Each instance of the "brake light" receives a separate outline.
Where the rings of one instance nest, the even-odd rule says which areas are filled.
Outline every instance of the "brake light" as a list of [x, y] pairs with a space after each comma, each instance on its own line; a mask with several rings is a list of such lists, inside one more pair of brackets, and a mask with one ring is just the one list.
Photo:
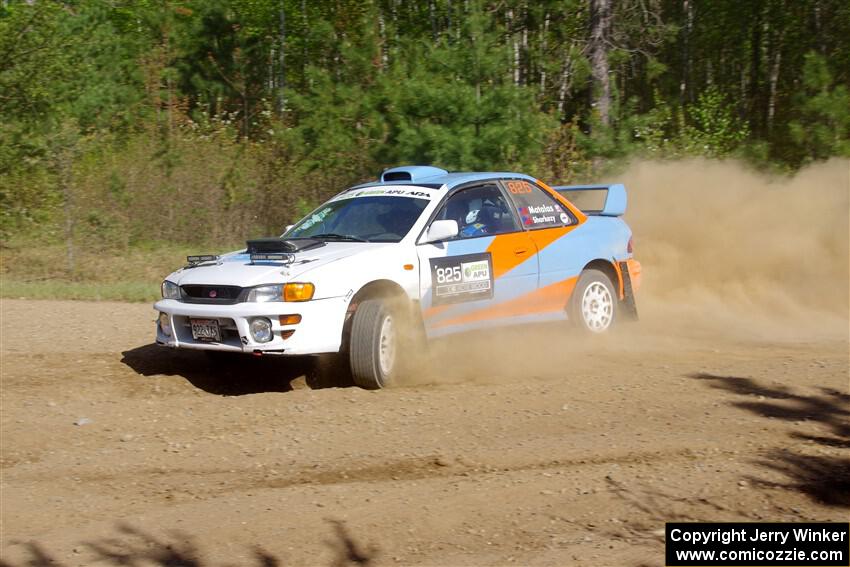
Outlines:
[[633, 253], [633, 237], [630, 237], [627, 246], [627, 252], [629, 253]]

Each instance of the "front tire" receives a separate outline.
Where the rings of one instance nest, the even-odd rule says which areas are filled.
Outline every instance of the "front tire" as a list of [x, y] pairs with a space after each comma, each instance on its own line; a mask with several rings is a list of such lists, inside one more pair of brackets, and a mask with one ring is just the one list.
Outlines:
[[350, 368], [355, 384], [365, 389], [381, 389], [392, 383], [400, 373], [403, 320], [400, 309], [394, 308], [387, 300], [370, 299], [361, 302], [353, 316], [350, 347]]
[[319, 389], [345, 387], [353, 385], [348, 358], [345, 353], [330, 353], [316, 356], [309, 367], [305, 377], [307, 385], [312, 389]]
[[570, 301], [569, 310], [569, 316], [575, 326], [585, 332], [596, 334], [607, 332], [615, 323], [617, 316], [618, 297], [609, 277], [604, 272], [594, 269], [582, 271]]

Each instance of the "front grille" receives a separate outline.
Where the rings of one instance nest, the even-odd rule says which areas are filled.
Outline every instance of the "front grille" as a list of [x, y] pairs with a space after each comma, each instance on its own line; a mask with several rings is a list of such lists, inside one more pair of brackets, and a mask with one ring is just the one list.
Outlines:
[[243, 288], [235, 286], [197, 285], [181, 285], [182, 293], [182, 301], [189, 303], [220, 304], [233, 304], [238, 302]]

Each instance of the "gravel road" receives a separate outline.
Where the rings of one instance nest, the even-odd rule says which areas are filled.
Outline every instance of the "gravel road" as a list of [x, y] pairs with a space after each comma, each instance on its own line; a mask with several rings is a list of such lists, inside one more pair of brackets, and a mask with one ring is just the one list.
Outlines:
[[600, 340], [587, 340], [556, 327], [512, 330], [434, 344], [429, 370], [404, 385], [374, 393], [352, 388], [312, 390], [304, 385], [304, 361], [246, 358], [233, 364], [211, 363], [202, 353], [176, 352], [152, 346], [154, 312], [147, 305], [3, 299], [2, 310], [2, 559], [7, 565], [257, 565], [663, 565], [664, 521], [846, 520], [850, 504], [850, 416], [846, 318], [818, 331], [750, 321], [738, 329], [723, 318], [696, 321], [687, 313], [665, 314], [663, 305], [649, 305], [643, 321]]

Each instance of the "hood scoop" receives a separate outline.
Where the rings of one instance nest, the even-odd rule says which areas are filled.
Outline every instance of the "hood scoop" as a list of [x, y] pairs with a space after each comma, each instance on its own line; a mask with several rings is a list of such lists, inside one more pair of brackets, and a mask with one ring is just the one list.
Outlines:
[[304, 251], [325, 246], [325, 242], [313, 239], [295, 239], [289, 240], [278, 238], [262, 238], [247, 241], [247, 252], [250, 257], [251, 264], [258, 262], [282, 262], [287, 265], [292, 264], [295, 260], [295, 254]]
[[246, 253], [251, 254], [280, 254], [285, 253], [292, 254], [324, 246], [327, 244], [323, 241], [308, 238], [287, 240], [275, 237], [248, 240]]

